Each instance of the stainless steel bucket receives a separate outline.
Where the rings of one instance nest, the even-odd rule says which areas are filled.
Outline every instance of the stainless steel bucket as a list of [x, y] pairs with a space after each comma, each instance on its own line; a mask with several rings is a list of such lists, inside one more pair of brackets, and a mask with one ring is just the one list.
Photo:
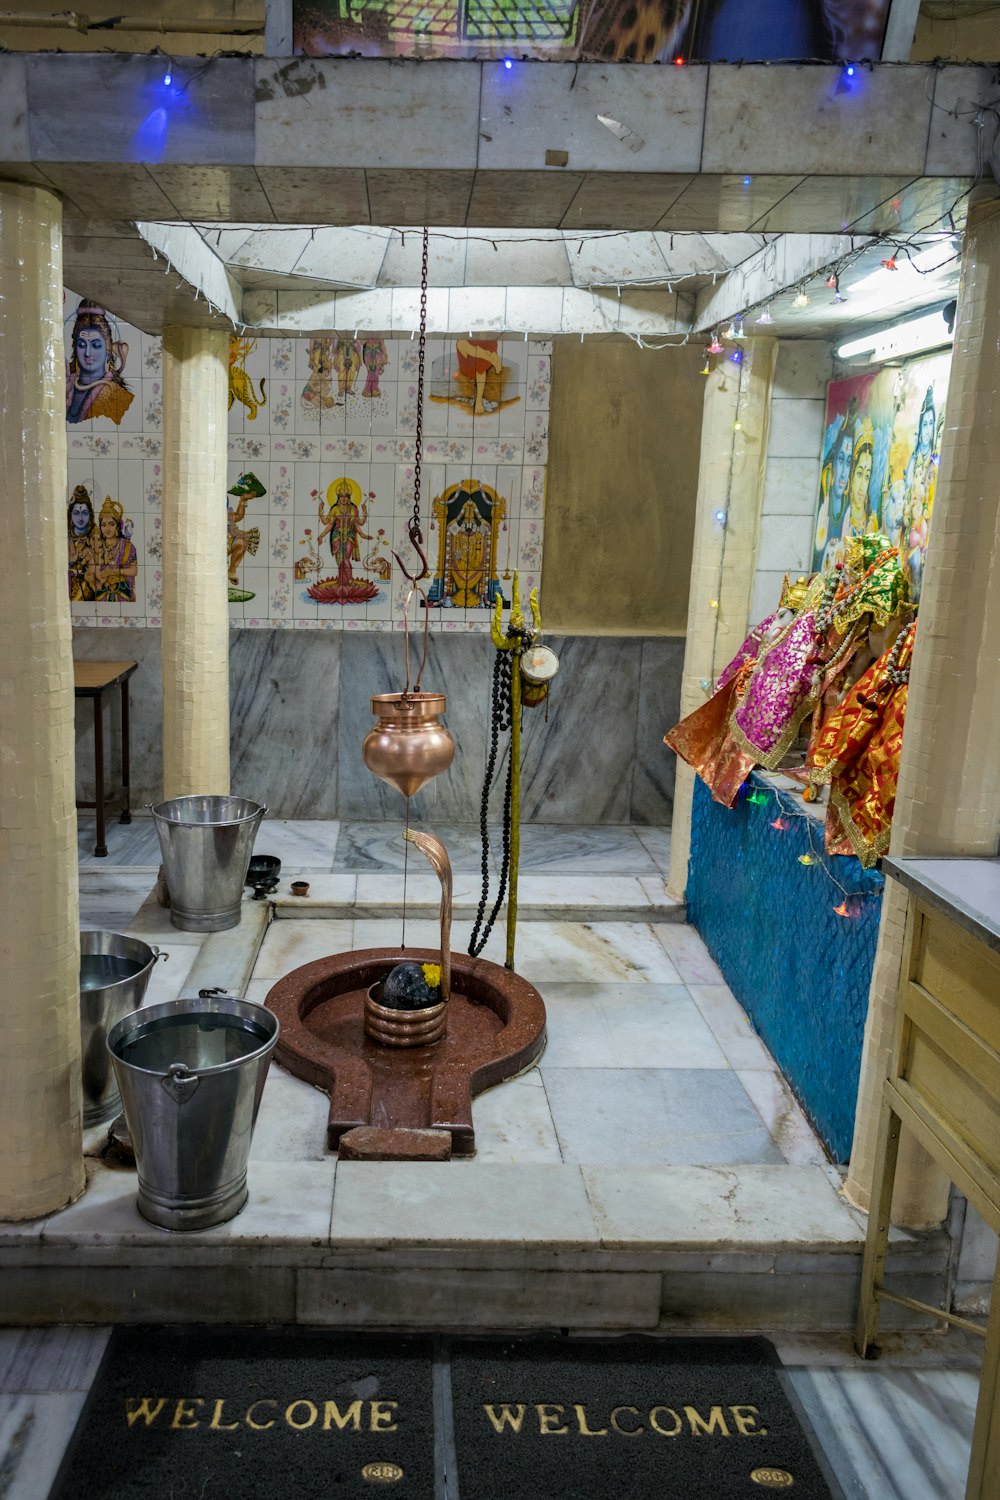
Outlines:
[[121, 1110], [121, 1101], [107, 1047], [108, 1033], [118, 1021], [141, 1006], [153, 968], [159, 957], [168, 958], [167, 954], [135, 938], [107, 931], [81, 931], [80, 1003], [83, 1091], [83, 1125], [88, 1127], [110, 1120]]
[[184, 931], [207, 932], [223, 930], [239, 924], [243, 889], [257, 831], [267, 808], [248, 799], [226, 796], [186, 796], [150, 806], [158, 834], [169, 894], [172, 925]]
[[137, 1206], [144, 1219], [172, 1230], [197, 1230], [226, 1221], [238, 1213], [247, 1200], [247, 1166], [252, 1135], [270, 1060], [280, 1030], [276, 1016], [262, 1007], [243, 1000], [213, 995], [158, 1004], [122, 1018], [109, 1033], [108, 1043], [136, 1156], [139, 1185]]

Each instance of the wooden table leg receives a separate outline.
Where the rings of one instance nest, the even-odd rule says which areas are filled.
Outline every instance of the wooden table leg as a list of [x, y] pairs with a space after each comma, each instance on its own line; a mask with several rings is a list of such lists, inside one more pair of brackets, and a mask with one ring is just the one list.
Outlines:
[[1000, 1495], [1000, 1264], [995, 1273], [983, 1360], [966, 1491], [966, 1500], [997, 1500]]
[[103, 693], [97, 693], [94, 697], [94, 723], [97, 841], [94, 852], [96, 857], [107, 857], [105, 818], [103, 708]]
[[876, 1358], [878, 1351], [876, 1343], [879, 1323], [879, 1310], [877, 1290], [884, 1282], [892, 1200], [899, 1145], [901, 1122], [884, 1098], [881, 1108], [876, 1148], [867, 1235], [862, 1269], [859, 1308], [855, 1336], [855, 1349], [862, 1358]]
[[121, 824], [131, 824], [129, 760], [130, 751], [129, 730], [129, 683], [126, 677], [120, 685], [121, 697], [121, 751], [123, 794], [123, 806], [119, 820]]

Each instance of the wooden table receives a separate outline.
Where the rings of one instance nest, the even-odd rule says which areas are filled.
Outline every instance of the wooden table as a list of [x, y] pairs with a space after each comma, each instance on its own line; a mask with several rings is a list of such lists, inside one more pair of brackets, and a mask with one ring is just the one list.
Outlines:
[[[122, 804], [119, 821], [123, 824], [131, 823], [129, 784], [129, 695], [128, 680], [138, 667], [135, 661], [74, 661], [75, 698], [92, 698], [94, 706], [95, 801], [76, 801], [77, 809], [96, 809], [97, 837], [94, 854], [100, 857], [107, 857], [105, 818], [108, 807], [120, 797]], [[103, 726], [104, 694], [116, 687], [120, 690], [121, 714], [121, 790], [108, 796], [105, 792], [105, 752]]]
[[[908, 907], [893, 1053], [883, 1091], [855, 1345], [864, 1358], [875, 1353], [881, 1300], [928, 1312], [981, 1335], [983, 1328], [954, 1314], [887, 1292], [884, 1283], [892, 1195], [901, 1128], [909, 1129], [995, 1231], [1000, 1232], [1000, 858], [890, 858], [882, 868], [908, 889]], [[965, 1500], [1000, 1500], [1000, 1264], [994, 1278]]]

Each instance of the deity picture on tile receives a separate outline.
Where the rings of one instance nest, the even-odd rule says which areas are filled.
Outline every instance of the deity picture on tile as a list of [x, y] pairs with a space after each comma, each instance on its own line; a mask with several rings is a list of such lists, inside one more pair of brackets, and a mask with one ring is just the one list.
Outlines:
[[[406, 532], [413, 505], [417, 354], [416, 340], [353, 327], [285, 340], [244, 332], [230, 343], [226, 573], [229, 622], [234, 628], [385, 632], [397, 628], [406, 584], [394, 556], [416, 563]], [[505, 340], [478, 334], [427, 339], [421, 515], [429, 572], [432, 631], [489, 633], [492, 605], [518, 567], [523, 578], [540, 576], [543, 560], [545, 472], [551, 346], [540, 340]], [[161, 340], [119, 320], [111, 307], [97, 349], [112, 349], [111, 367], [120, 374], [127, 354], [130, 390], [107, 378], [130, 404], [120, 423], [88, 420], [82, 392], [75, 423], [67, 410], [67, 586], [75, 625], [160, 628], [163, 593], [164, 438]], [[92, 325], [97, 303], [66, 290], [66, 362], [69, 371], [72, 334]], [[446, 502], [443, 529], [434, 511], [435, 496]]]
[[924, 556], [933, 503], [950, 362], [949, 354], [931, 356], [830, 383], [814, 544], [813, 568], [826, 570], [840, 560], [848, 537], [882, 531], [898, 549], [913, 603], [919, 600]]
[[241, 584], [240, 569], [246, 555], [256, 556], [259, 548], [260, 532], [258, 527], [241, 528], [250, 500], [262, 498], [267, 494], [266, 488], [251, 471], [240, 476], [226, 494], [236, 497], [236, 506], [227, 506], [227, 536], [229, 603], [246, 602], [255, 597], [255, 593], [244, 589]]
[[342, 400], [354, 393], [358, 375], [362, 366], [362, 349], [359, 339], [335, 333], [331, 341], [333, 360], [337, 375], [338, 385], [337, 395]]
[[132, 542], [133, 522], [125, 516], [123, 506], [109, 496], [102, 505], [98, 519], [97, 533], [94, 542], [94, 574], [96, 582], [96, 600], [106, 602], [135, 602], [138, 565], [136, 549]]
[[318, 419], [321, 411], [335, 406], [338, 402], [332, 385], [336, 372], [333, 343], [331, 338], [321, 337], [309, 339], [307, 358], [309, 370], [309, 375], [302, 390], [300, 399], [303, 412], [308, 416]]
[[[325, 604], [362, 604], [378, 597], [378, 588], [374, 581], [354, 578], [353, 565], [364, 566], [360, 558], [362, 541], [373, 541], [372, 535], [364, 529], [368, 519], [368, 503], [363, 499], [360, 485], [354, 480], [345, 476], [333, 481], [327, 489], [327, 506], [317, 491], [312, 494], [318, 502], [318, 518], [320, 526], [315, 545], [317, 554], [321, 557], [324, 541], [328, 542], [331, 555], [337, 566], [337, 577], [326, 577], [308, 586], [307, 593], [312, 600]], [[374, 501], [375, 495], [370, 493], [367, 501]]]
[[69, 592], [71, 602], [136, 602], [137, 552], [131, 540], [134, 527], [131, 519], [125, 517], [123, 505], [108, 496], [102, 504], [99, 517], [95, 518], [91, 497], [86, 485], [76, 484], [67, 505]]
[[265, 377], [261, 376], [259, 393], [255, 388], [253, 379], [245, 368], [246, 359], [257, 348], [257, 339], [230, 337], [228, 373], [228, 405], [230, 410], [237, 400], [245, 406], [248, 419], [255, 420], [261, 407], [266, 406]]
[[75, 424], [101, 417], [109, 418], [117, 427], [135, 398], [122, 376], [130, 346], [116, 334], [106, 310], [86, 297], [77, 306], [71, 337], [71, 352], [67, 366], [66, 389], [66, 417], [68, 423]]
[[362, 362], [366, 371], [366, 380], [361, 395], [366, 398], [376, 398], [381, 396], [379, 379], [387, 364], [387, 353], [384, 340], [380, 338], [367, 337], [362, 340]]
[[498, 531], [507, 511], [507, 502], [488, 485], [475, 479], [469, 479], [452, 485], [432, 503], [439, 543], [437, 566], [428, 594], [428, 605], [449, 608], [492, 608], [500, 588], [497, 570]]
[[505, 395], [505, 388], [516, 379], [516, 370], [504, 363], [497, 338], [476, 335], [457, 340], [453, 353], [445, 355], [433, 362], [429, 387], [430, 400], [462, 407], [476, 417], [486, 416], [521, 400], [520, 395]]
[[77, 484], [72, 492], [67, 507], [69, 586], [70, 601], [83, 602], [94, 600], [96, 594], [94, 568], [95, 560], [95, 536], [97, 529], [91, 497], [85, 485]]

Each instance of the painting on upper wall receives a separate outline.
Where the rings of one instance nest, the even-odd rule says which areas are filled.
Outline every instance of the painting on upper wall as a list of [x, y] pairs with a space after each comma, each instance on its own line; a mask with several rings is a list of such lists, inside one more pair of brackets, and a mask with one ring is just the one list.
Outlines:
[[90, 493], [84, 484], [76, 484], [73, 489], [67, 507], [69, 594], [71, 602], [135, 603], [138, 555], [132, 540], [133, 522], [125, 516], [122, 504], [107, 495], [96, 519]]
[[771, 0], [765, 5], [756, 0], [378, 0], [293, 0], [294, 45], [297, 54], [311, 56], [345, 55], [468, 58], [517, 57], [659, 63], [682, 61], [877, 60], [881, 54], [891, 0]]
[[813, 569], [828, 569], [840, 558], [846, 538], [865, 532], [882, 531], [899, 550], [914, 602], [918, 602], [937, 478], [939, 450], [951, 360], [950, 353], [942, 353], [833, 382], [829, 385], [813, 558]]
[[119, 426], [135, 396], [123, 377], [130, 346], [106, 310], [90, 298], [80, 299], [73, 311], [66, 371], [66, 419], [71, 425], [106, 417]]

